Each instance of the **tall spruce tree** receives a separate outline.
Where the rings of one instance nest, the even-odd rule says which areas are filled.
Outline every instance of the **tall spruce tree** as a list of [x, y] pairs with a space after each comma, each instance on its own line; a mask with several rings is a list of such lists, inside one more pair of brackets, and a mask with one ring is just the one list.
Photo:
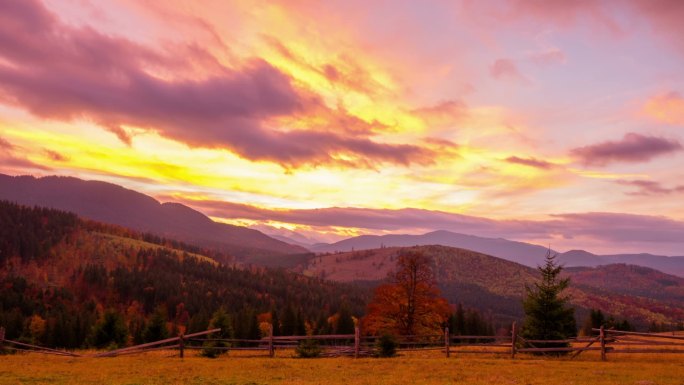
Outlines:
[[[523, 302], [524, 311], [526, 316], [521, 333], [522, 337], [529, 340], [563, 340], [576, 334], [576, 324], [573, 307], [568, 306], [568, 297], [562, 295], [563, 291], [569, 287], [570, 278], [559, 278], [563, 267], [556, 264], [555, 257], [549, 250], [546, 256], [544, 265], [538, 267], [542, 279], [531, 286], [526, 286], [526, 297]], [[534, 343], [538, 347], [563, 347], [570, 346], [566, 343]]]

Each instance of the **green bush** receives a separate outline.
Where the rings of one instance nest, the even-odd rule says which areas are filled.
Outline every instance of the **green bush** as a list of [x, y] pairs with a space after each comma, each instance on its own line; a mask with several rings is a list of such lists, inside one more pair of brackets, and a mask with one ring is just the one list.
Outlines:
[[[220, 328], [219, 332], [213, 334], [211, 338], [216, 339], [230, 339], [234, 337], [233, 334], [234, 334], [231, 320], [224, 308], [219, 308], [213, 315], [209, 325], [209, 329]], [[201, 356], [209, 358], [215, 358], [222, 354], [227, 353], [231, 344], [225, 341], [207, 341], [203, 344], [203, 348], [200, 353]]]
[[297, 356], [301, 358], [314, 358], [319, 357], [322, 351], [319, 345], [318, 341], [310, 339], [312, 340], [302, 340], [299, 344], [295, 350]]
[[391, 334], [385, 333], [378, 339], [376, 343], [377, 351], [377, 357], [393, 357], [396, 355], [397, 345], [397, 341], [395, 337]]

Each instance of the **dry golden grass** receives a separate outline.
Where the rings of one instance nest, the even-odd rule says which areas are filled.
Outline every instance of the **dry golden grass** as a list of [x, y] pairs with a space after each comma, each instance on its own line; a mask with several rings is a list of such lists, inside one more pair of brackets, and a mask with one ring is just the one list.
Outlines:
[[181, 361], [175, 352], [161, 351], [139, 355], [110, 358], [70, 358], [32, 354], [0, 356], [0, 384], [243, 384], [488, 384], [587, 384], [684, 385], [684, 355], [674, 354], [622, 355], [609, 356], [609, 362], [601, 362], [596, 352], [588, 352], [574, 360], [563, 358], [539, 358], [523, 355], [513, 361], [507, 355], [485, 356], [459, 355], [447, 359], [438, 352], [418, 352], [404, 353], [399, 357], [388, 359], [363, 358], [359, 359], [344, 358], [295, 359], [285, 352], [278, 352], [278, 357], [255, 356], [249, 357], [236, 353], [216, 359], [198, 357], [191, 354]]

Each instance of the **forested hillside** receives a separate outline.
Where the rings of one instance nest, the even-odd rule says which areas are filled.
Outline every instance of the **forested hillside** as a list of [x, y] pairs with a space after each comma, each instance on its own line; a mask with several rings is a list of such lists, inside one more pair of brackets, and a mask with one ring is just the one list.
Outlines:
[[247, 263], [253, 263], [265, 266], [281, 266], [292, 264], [291, 260], [299, 261], [308, 254], [308, 250], [267, 236], [257, 230], [215, 222], [203, 214], [179, 203], [161, 203], [150, 196], [109, 183], [98, 181], [88, 181], [75, 178], [50, 176], [41, 178], [29, 176], [11, 176], [0, 174], [0, 200], [6, 200], [25, 205], [47, 207], [72, 212], [84, 218], [122, 226], [139, 231], [148, 232], [226, 252]]
[[362, 314], [368, 297], [365, 291], [346, 284], [330, 283], [317, 278], [309, 278], [283, 270], [260, 268], [248, 269], [216, 263], [215, 259], [226, 260], [227, 256], [157, 237], [114, 226], [82, 220], [72, 214], [49, 209], [24, 207], [0, 201], [0, 325], [6, 326], [8, 338], [27, 340], [45, 345], [72, 348], [92, 344], [95, 330], [109, 318], [110, 323], [125, 325], [126, 343], [141, 342], [184, 330], [195, 331], [207, 328], [211, 315], [221, 307], [229, 313], [234, 336], [254, 339], [260, 336], [260, 327], [275, 318], [276, 331], [285, 334], [303, 333], [309, 328], [324, 332], [335, 331], [340, 311], [350, 316]]
[[[510, 322], [523, 317], [522, 300], [526, 284], [531, 284], [539, 277], [536, 270], [513, 262], [468, 250], [442, 246], [418, 246], [410, 248], [390, 247], [344, 253], [318, 255], [301, 269], [306, 275], [322, 277], [340, 282], [365, 281], [367, 285], [372, 285], [385, 277], [393, 267], [398, 253], [412, 249], [419, 250], [432, 257], [438, 283], [445, 297], [452, 303], [459, 302], [466, 306], [474, 308], [500, 322]], [[684, 285], [682, 279], [647, 268], [622, 265], [612, 265], [595, 268], [569, 269], [564, 273], [571, 277], [570, 295], [572, 304], [577, 308], [578, 325], [589, 313], [589, 309], [599, 309], [620, 319], [626, 319], [640, 329], [646, 329], [653, 324], [673, 324], [684, 318], [684, 299], [681, 295]]]

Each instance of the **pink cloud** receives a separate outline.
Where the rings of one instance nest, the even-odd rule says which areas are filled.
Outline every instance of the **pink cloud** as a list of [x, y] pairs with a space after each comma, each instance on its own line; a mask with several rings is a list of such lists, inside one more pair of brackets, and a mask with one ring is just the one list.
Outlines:
[[543, 169], [547, 170], [556, 167], [556, 165], [550, 162], [534, 158], [523, 158], [515, 156], [512, 156], [505, 159], [507, 162], [517, 164], [523, 165], [535, 168]]
[[[367, 130], [356, 130], [354, 135], [341, 135], [336, 127], [321, 127], [314, 130], [284, 130], [273, 122], [280, 118], [296, 117], [326, 109], [318, 97], [296, 87], [288, 76], [263, 60], [255, 59], [245, 63], [239, 68], [221, 67], [211, 54], [194, 45], [179, 47], [173, 52], [154, 50], [125, 39], [108, 36], [89, 28], [75, 28], [61, 22], [39, 2], [11, 0], [0, 3], [0, 56], [11, 64], [0, 66], [0, 100], [25, 109], [39, 117], [69, 121], [75, 119], [88, 118], [109, 129], [125, 142], [130, 142], [130, 137], [122, 126], [128, 125], [158, 132], [162, 136], [183, 142], [193, 147], [226, 148], [247, 159], [271, 161], [290, 167], [342, 162], [334, 155], [342, 153], [352, 155], [355, 160], [344, 163], [371, 167], [380, 161], [405, 165], [412, 163], [431, 163], [434, 159], [430, 150], [411, 144], [384, 144], [369, 140]], [[203, 77], [195, 78], [192, 60], [197, 57], [214, 64]], [[158, 71], [191, 76], [168, 79], [154, 75]], [[358, 126], [358, 121], [350, 117], [345, 120]]]
[[672, 187], [665, 187], [659, 182], [648, 180], [619, 180], [615, 182], [620, 185], [628, 186], [637, 188], [636, 191], [627, 193], [630, 195], [645, 196], [667, 195], [675, 193], [684, 193], [684, 185], [679, 185]]
[[643, 135], [635, 133], [628, 133], [620, 141], [608, 141], [573, 149], [569, 152], [574, 156], [578, 158], [583, 164], [587, 165], [604, 166], [614, 162], [629, 162], [633, 163], [650, 161], [651, 159], [661, 156], [681, 151], [684, 149], [680, 143], [676, 140], [653, 136]]
[[564, 52], [559, 49], [555, 48], [551, 48], [543, 51], [535, 52], [529, 55], [530, 60], [534, 63], [538, 65], [543, 65], [562, 64], [566, 62], [566, 56]]
[[288, 210], [260, 208], [244, 204], [216, 201], [185, 201], [184, 203], [212, 216], [226, 218], [240, 218], [261, 221], [269, 220], [309, 226], [316, 228], [349, 227], [364, 229], [371, 233], [424, 232], [438, 230], [444, 230], [487, 237], [542, 241], [570, 248], [586, 248], [588, 244], [608, 250], [615, 250], [639, 252], [647, 251], [673, 254], [680, 253], [684, 246], [684, 222], [664, 217], [614, 213], [595, 212], [553, 215], [548, 220], [496, 220], [480, 217], [430, 210], [408, 208], [395, 210], [385, 209], [341, 208], [306, 209]]
[[643, 108], [645, 113], [656, 120], [669, 124], [680, 125], [684, 124], [684, 99], [680, 93], [672, 91], [650, 98], [645, 104]]
[[512, 80], [526, 84], [529, 83], [529, 80], [519, 72], [517, 66], [513, 60], [504, 58], [500, 58], [495, 61], [490, 67], [490, 74], [494, 79], [501, 80]]
[[0, 138], [0, 170], [4, 172], [22, 171], [27, 170], [49, 171], [53, 170], [51, 168], [35, 163], [23, 157], [19, 154], [16, 153], [21, 149], [12, 143], [1, 137]]

